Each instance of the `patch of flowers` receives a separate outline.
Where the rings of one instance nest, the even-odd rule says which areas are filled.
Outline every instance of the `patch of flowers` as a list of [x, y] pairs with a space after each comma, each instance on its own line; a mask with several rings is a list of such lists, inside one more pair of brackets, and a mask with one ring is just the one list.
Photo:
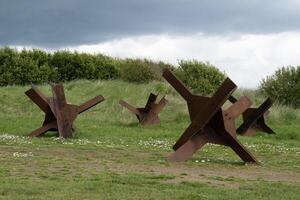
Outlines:
[[13, 135], [5, 133], [1, 133], [0, 136], [0, 141], [5, 143], [8, 144], [12, 144], [16, 143], [21, 144], [31, 144], [32, 142], [30, 141], [28, 137], [20, 136]]
[[99, 141], [101, 140], [93, 141], [86, 139], [66, 139], [57, 137], [52, 139], [55, 143], [59, 143], [65, 145], [82, 145], [80, 146], [88, 145], [92, 145], [104, 147], [111, 148], [120, 147], [129, 146], [124, 144], [126, 143], [122, 140], [121, 139], [117, 142], [109, 141], [110, 140], [105, 140]]
[[298, 147], [291, 147], [287, 145], [282, 144], [278, 145], [279, 144], [274, 145], [270, 144], [244, 144], [249, 148], [255, 150], [253, 151], [263, 152], [268, 151], [266, 152], [277, 153], [296, 153], [300, 151], [300, 148]]
[[199, 160], [195, 160], [196, 163], [202, 162], [200, 163], [210, 162], [210, 159], [203, 159]]
[[[30, 137], [13, 135], [6, 133], [0, 133], [0, 142], [8, 145], [23, 144], [38, 144], [42, 143], [49, 144], [75, 145], [91, 145], [104, 147], [108, 148], [125, 147], [132, 145], [131, 143], [125, 140], [121, 139], [115, 140], [117, 139], [108, 140], [110, 139], [98, 140], [94, 140], [96, 141], [85, 139], [65, 139], [57, 137], [49, 138], [38, 139], [34, 139]], [[283, 144], [253, 143], [244, 143], [246, 147], [252, 150], [257, 152], [280, 153], [284, 154], [289, 153], [300, 155], [300, 147], [290, 146], [287, 144], [281, 143]], [[151, 138], [146, 139], [142, 139], [137, 142], [137, 145], [143, 148], [147, 148], [167, 150], [171, 150], [171, 149], [175, 141], [169, 139]], [[215, 149], [222, 150], [220, 145], [212, 144], [206, 144], [205, 147], [201, 151], [204, 153], [214, 152]], [[223, 147], [224, 149], [223, 154], [228, 156], [227, 147]], [[206, 163], [210, 161], [205, 160]], [[201, 163], [201, 160], [197, 161]], [[16, 157], [18, 156], [16, 153]]]
[[13, 155], [13, 157], [21, 158], [32, 157], [34, 156], [32, 152], [25, 153], [19, 152], [14, 152]]
[[171, 148], [172, 144], [168, 140], [164, 139], [155, 139], [151, 138], [148, 140], [139, 140], [138, 145], [148, 148], [159, 148], [164, 149], [166, 150]]

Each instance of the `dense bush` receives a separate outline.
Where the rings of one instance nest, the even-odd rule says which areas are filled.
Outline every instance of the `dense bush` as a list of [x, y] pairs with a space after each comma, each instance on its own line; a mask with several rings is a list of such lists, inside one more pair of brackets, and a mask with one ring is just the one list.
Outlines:
[[99, 54], [94, 57], [94, 59], [95, 67], [93, 79], [100, 79], [109, 80], [119, 78], [120, 74], [117, 68], [118, 63], [119, 61], [110, 57], [102, 55], [103, 54]]
[[194, 60], [192, 61], [181, 61], [179, 62], [179, 66], [176, 71], [176, 73], [185, 84], [199, 94], [204, 95], [208, 95], [214, 93], [216, 89], [220, 86], [225, 78], [225, 74], [221, 72], [214, 66], [207, 62], [202, 62]]
[[66, 51], [60, 51], [54, 53], [50, 61], [50, 65], [57, 70], [59, 75], [60, 75], [59, 79], [62, 81], [67, 81], [79, 79], [114, 79], [118, 77], [118, 73], [116, 68], [114, 66], [113, 59], [106, 56], [100, 55], [102, 54], [96, 55], [91, 55], [83, 53], [79, 54], [80, 53], [73, 53]]
[[17, 51], [18, 50], [7, 47], [0, 49], [0, 86], [19, 84], [17, 85], [30, 84], [47, 83], [51, 82], [68, 81], [79, 79], [102, 79], [107, 80], [121, 78], [126, 81], [142, 83], [161, 79], [161, 70], [164, 68], [173, 68], [173, 66], [162, 62], [154, 62], [144, 59], [120, 59], [114, 58], [100, 54], [94, 55], [83, 53], [64, 51], [57, 51], [53, 53], [48, 53], [37, 49]]
[[161, 76], [162, 70], [166, 68], [174, 70], [186, 84], [197, 92], [204, 94], [211, 94], [219, 86], [224, 78], [224, 75], [216, 68], [208, 63], [193, 61], [180, 61], [177, 69], [172, 65], [162, 62], [155, 62], [145, 59], [120, 59], [114, 58], [100, 54], [94, 55], [83, 53], [64, 51], [58, 51], [51, 53], [35, 49], [31, 50], [25, 50], [20, 51], [6, 47], [0, 49], [0, 84], [1, 86], [18, 84], [17, 85], [46, 83], [53, 82], [70, 81], [80, 79], [100, 79], [107, 80], [119, 78], [125, 81], [140, 83], [146, 83], [153, 80], [162, 80]]
[[28, 51], [22, 50], [20, 53], [13, 49], [8, 48], [0, 49], [0, 85], [2, 86], [7, 85], [20, 84], [41, 83], [49, 81], [53, 81], [57, 79], [57, 74], [54, 69], [51, 68], [48, 64], [48, 56], [46, 53], [36, 50], [32, 51]]
[[260, 87], [260, 91], [266, 96], [268, 96], [280, 103], [286, 105], [290, 105], [294, 107], [299, 108], [300, 106], [300, 66], [295, 67], [291, 66], [289, 67], [283, 67], [277, 70], [273, 75], [269, 76], [262, 80]]
[[116, 68], [116, 59], [106, 56], [100, 54], [96, 55], [92, 55], [83, 53], [74, 53], [67, 51], [58, 51], [52, 54], [36, 49], [19, 51], [6, 47], [1, 49], [0, 50], [0, 84], [1, 86], [17, 84], [20, 85], [27, 84], [31, 84], [64, 81], [68, 81], [78, 79], [105, 79], [105, 80], [118, 78], [119, 74]]
[[140, 59], [127, 59], [122, 62], [121, 62], [119, 67], [121, 79], [130, 82], [142, 83], [146, 83], [153, 80], [160, 80], [161, 78], [161, 66], [157, 63], [155, 63], [145, 59], [144, 60]]

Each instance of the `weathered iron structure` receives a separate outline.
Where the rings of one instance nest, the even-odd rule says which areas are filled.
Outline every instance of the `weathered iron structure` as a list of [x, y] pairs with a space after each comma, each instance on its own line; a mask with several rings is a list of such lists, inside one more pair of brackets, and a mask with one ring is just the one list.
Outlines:
[[[272, 99], [268, 98], [257, 108], [249, 108], [245, 110], [242, 115], [243, 119], [243, 122], [236, 130], [238, 134], [246, 136], [255, 136], [257, 131], [264, 132], [268, 134], [275, 134], [275, 133], [265, 122], [265, 116], [269, 109], [272, 105], [273, 104]], [[238, 102], [236, 98], [232, 96], [230, 96], [228, 100], [232, 103]]]
[[146, 107], [140, 108], [138, 108], [131, 105], [125, 101], [121, 100], [119, 101], [120, 105], [128, 109], [131, 113], [135, 114], [138, 120], [141, 125], [149, 125], [160, 124], [159, 114], [163, 109], [166, 105], [168, 101], [167, 101], [164, 96], [158, 103], [155, 103], [158, 96], [152, 93], [151, 93], [145, 106]]
[[45, 119], [42, 126], [29, 134], [33, 137], [35, 136], [39, 136], [49, 131], [58, 131], [59, 137], [66, 138], [72, 137], [72, 135], [74, 128], [73, 122], [76, 120], [77, 115], [87, 110], [96, 105], [104, 100], [103, 96], [98, 96], [84, 103], [79, 106], [70, 104], [67, 103], [65, 96], [64, 89], [62, 84], [52, 85], [52, 91], [53, 97], [46, 97], [38, 88], [34, 86], [24, 93], [45, 113]]
[[184, 99], [187, 103], [189, 113], [191, 121], [191, 123], [177, 141], [173, 147], [175, 151], [167, 159], [172, 162], [184, 161], [190, 158], [194, 153], [200, 149], [207, 143], [212, 143], [221, 145], [225, 145], [232, 148], [235, 153], [245, 162], [254, 163], [258, 163], [257, 159], [238, 141], [236, 131], [234, 120], [251, 106], [251, 101], [246, 97], [242, 97], [226, 110], [222, 110], [222, 106], [232, 94], [236, 88], [236, 86], [228, 77], [218, 89], [212, 97], [205, 97], [192, 94], [184, 85], [184, 84], [173, 75], [170, 70], [166, 69], [163, 73], [163, 76]]

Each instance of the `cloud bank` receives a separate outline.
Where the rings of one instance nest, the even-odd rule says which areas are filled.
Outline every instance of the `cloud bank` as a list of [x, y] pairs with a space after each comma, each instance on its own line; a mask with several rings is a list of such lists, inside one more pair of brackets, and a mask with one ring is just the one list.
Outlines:
[[0, 45], [33, 45], [48, 48], [57, 48], [72, 45], [93, 44], [109, 40], [132, 36], [152, 34], [187, 35], [194, 34], [200, 32], [207, 34], [221, 35], [231, 33], [254, 34], [265, 34], [300, 30], [300, 0], [222, 0], [112, 0], [53, 0], [49, 1], [33, 0], [0, 0]]

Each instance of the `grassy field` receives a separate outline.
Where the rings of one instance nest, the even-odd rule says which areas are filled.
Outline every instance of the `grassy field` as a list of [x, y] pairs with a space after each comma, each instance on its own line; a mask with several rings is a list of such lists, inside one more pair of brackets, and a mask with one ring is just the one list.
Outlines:
[[[207, 145], [190, 160], [183, 163], [167, 163], [165, 157], [172, 152], [172, 146], [189, 123], [185, 102], [166, 84], [159, 82], [138, 85], [117, 81], [78, 81], [65, 84], [65, 90], [67, 98], [71, 103], [79, 104], [99, 94], [103, 95], [106, 100], [90, 110], [80, 115], [75, 122], [76, 126], [76, 133], [73, 139], [63, 140], [52, 136], [56, 133], [51, 133], [41, 138], [29, 138], [25, 136], [42, 124], [43, 114], [23, 93], [30, 87], [13, 86], [0, 88], [0, 199], [133, 199], [300, 199], [300, 110], [274, 105], [267, 120], [268, 124], [276, 131], [276, 135], [259, 134], [253, 138], [245, 137], [238, 137], [261, 162], [261, 166], [251, 165], [245, 165], [229, 148], [215, 145]], [[117, 103], [121, 98], [135, 105], [143, 106], [150, 92], [158, 92], [162, 95], [167, 93], [168, 105], [161, 115], [162, 125], [146, 127], [139, 126], [135, 117]], [[238, 90], [236, 96], [247, 94], [258, 104], [264, 101], [253, 92], [248, 90]], [[39, 86], [43, 92], [50, 94], [50, 88], [46, 86]]]

